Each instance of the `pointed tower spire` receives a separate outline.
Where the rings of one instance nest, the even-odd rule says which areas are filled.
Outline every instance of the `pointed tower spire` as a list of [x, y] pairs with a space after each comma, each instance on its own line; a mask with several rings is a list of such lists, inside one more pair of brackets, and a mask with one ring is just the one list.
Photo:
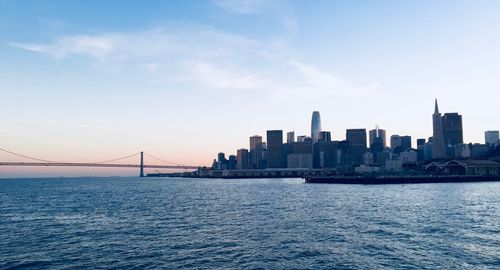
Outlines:
[[435, 110], [434, 114], [439, 114], [439, 111], [437, 97], [435, 100]]

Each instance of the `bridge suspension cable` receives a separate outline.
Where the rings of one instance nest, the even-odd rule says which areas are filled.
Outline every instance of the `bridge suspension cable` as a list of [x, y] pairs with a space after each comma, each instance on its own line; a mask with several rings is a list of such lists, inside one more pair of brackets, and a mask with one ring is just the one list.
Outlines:
[[32, 160], [43, 162], [50, 163], [58, 163], [55, 161], [47, 160], [33, 157], [24, 155], [17, 153], [1, 148], [0, 147], [0, 151], [2, 151], [19, 157], [26, 158]]
[[154, 159], [160, 161], [170, 164], [177, 166], [186, 166], [186, 165], [178, 163], [172, 162], [159, 158], [156, 157], [146, 153], [144, 153], [144, 155]]
[[113, 159], [109, 160], [100, 161], [98, 162], [94, 162], [94, 164], [99, 164], [112, 162], [121, 160], [126, 159], [131, 157], [136, 156], [140, 154], [140, 152], [139, 152], [137, 153], [136, 153], [126, 156]]

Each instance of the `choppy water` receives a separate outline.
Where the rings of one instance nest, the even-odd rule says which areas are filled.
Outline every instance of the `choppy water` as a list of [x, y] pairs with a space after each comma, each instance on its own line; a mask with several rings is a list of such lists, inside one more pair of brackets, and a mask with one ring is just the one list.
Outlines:
[[87, 179], [0, 180], [0, 268], [110, 268], [167, 269], [184, 268], [207, 269], [411, 269], [500, 269], [500, 183], [474, 183], [367, 186], [343, 185], [307, 185], [295, 179], [238, 180], [106, 178]]

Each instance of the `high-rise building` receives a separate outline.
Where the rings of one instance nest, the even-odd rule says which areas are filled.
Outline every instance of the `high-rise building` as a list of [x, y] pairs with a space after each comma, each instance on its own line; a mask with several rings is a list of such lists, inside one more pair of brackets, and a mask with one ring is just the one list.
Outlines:
[[482, 158], [488, 153], [489, 149], [488, 145], [484, 144], [474, 143], [476, 144], [470, 144], [470, 150], [472, 159], [473, 158]]
[[250, 162], [249, 151], [246, 149], [238, 149], [237, 152], [237, 169], [242, 170], [251, 168], [250, 167]]
[[408, 151], [406, 150], [412, 149], [412, 140], [411, 136], [405, 135], [407, 136], [401, 136], [401, 146], [403, 151]]
[[363, 156], [364, 154], [367, 150], [367, 138], [366, 129], [348, 129], [346, 132], [346, 140], [349, 142], [351, 155], [351, 159], [352, 163], [356, 166], [362, 164], [363, 160]]
[[284, 168], [283, 153], [283, 130], [267, 130], [267, 168]]
[[417, 139], [417, 157], [418, 161], [424, 161], [424, 150], [426, 142], [426, 140], [424, 139]]
[[375, 129], [369, 131], [369, 148], [373, 144], [376, 138], [380, 138], [384, 148], [387, 146], [386, 141], [386, 132], [384, 129], [380, 129], [377, 124]]
[[328, 131], [321, 131], [319, 134], [318, 138], [318, 142], [327, 142], [331, 141], [331, 133]]
[[379, 159], [379, 154], [383, 152], [385, 148], [382, 141], [382, 138], [378, 137], [376, 137], [371, 145], [370, 150], [372, 161], [374, 163], [382, 163], [386, 160]]
[[485, 134], [485, 144], [490, 145], [495, 145], [499, 144], [500, 141], [499, 132], [500, 131], [497, 130], [493, 131], [486, 131]]
[[263, 157], [262, 159], [263, 152], [262, 141], [262, 137], [257, 135], [255, 136], [250, 137], [250, 165], [252, 169], [257, 169], [262, 168], [262, 163]]
[[354, 167], [352, 159], [351, 147], [351, 143], [348, 141], [340, 141], [338, 146], [339, 150], [338, 152], [339, 162], [338, 171], [342, 174], [350, 174], [354, 172]]
[[307, 136], [303, 135], [299, 136], [297, 136], [297, 142], [304, 142], [306, 140]]
[[221, 170], [225, 170], [228, 169], [228, 165], [227, 160], [225, 157], [225, 153], [221, 152], [217, 154], [217, 169]]
[[443, 131], [442, 120], [441, 114], [439, 112], [438, 103], [436, 98], [435, 103], [435, 111], [433, 115], [433, 131], [432, 154], [432, 158], [435, 159], [439, 159], [446, 158], [446, 150]]
[[426, 142], [426, 139], [417, 139], [417, 149], [419, 150], [423, 150], [423, 148]]
[[445, 145], [450, 145], [452, 146], [463, 143], [463, 133], [462, 120], [462, 116], [457, 113], [445, 113], [442, 118], [442, 122], [443, 136]]
[[292, 132], [288, 132], [287, 135], [287, 143], [291, 143], [295, 142], [295, 135], [294, 131], [290, 131]]
[[263, 169], [267, 168], [267, 161], [268, 157], [267, 152], [267, 144], [266, 142], [262, 142], [262, 149], [261, 162], [259, 166], [259, 168]]
[[402, 147], [401, 136], [397, 135], [391, 135], [390, 140], [390, 146], [393, 151], [398, 147]]
[[288, 155], [286, 156], [287, 162], [287, 168], [313, 168], [312, 142], [313, 141], [307, 141], [303, 142], [298, 142], [290, 144], [287, 144], [287, 149]]
[[338, 157], [339, 141], [321, 141], [321, 139], [318, 143], [314, 144], [313, 149], [313, 158], [314, 162], [313, 167], [316, 168], [336, 168], [338, 161]]
[[231, 155], [228, 157], [227, 164], [227, 169], [230, 170], [236, 170], [237, 168], [237, 157], [235, 155]]
[[313, 143], [313, 144], [318, 142], [320, 132], [322, 131], [321, 126], [321, 121], [320, 114], [318, 111], [314, 111], [312, 115], [311, 128], [311, 136]]

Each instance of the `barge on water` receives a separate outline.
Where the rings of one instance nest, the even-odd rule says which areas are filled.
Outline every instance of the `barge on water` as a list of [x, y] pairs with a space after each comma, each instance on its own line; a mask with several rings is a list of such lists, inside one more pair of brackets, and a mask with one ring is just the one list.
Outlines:
[[312, 176], [304, 177], [305, 183], [318, 184], [353, 184], [366, 185], [389, 184], [409, 184], [432, 183], [445, 183], [468, 182], [491, 182], [500, 181], [500, 176], [496, 175], [494, 176], [490, 175], [486, 176], [458, 175], [428, 175], [424, 176], [420, 175], [421, 176]]

